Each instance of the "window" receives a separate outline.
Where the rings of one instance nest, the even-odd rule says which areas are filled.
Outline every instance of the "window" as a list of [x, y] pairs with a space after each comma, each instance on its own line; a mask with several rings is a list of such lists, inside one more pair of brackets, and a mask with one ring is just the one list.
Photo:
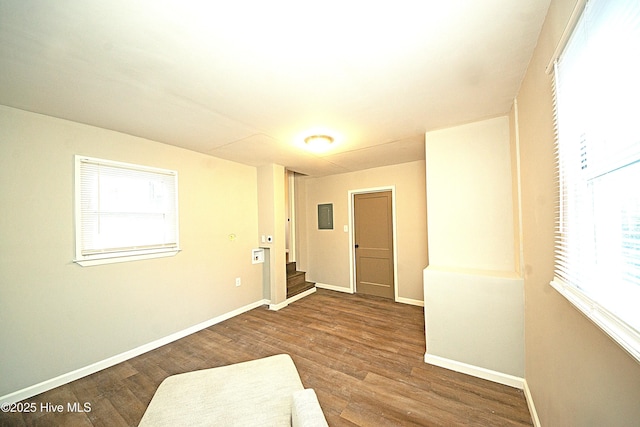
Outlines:
[[80, 156], [75, 156], [76, 187], [75, 192], [76, 216], [76, 262], [83, 266], [175, 255], [179, 250], [178, 235], [177, 184], [177, 172], [173, 171]]
[[559, 182], [559, 203], [556, 239], [556, 276], [551, 284], [555, 288], [632, 355], [640, 361], [640, 133], [638, 129], [640, 88], [640, 3], [636, 0], [593, 0], [587, 2], [565, 46], [555, 64], [555, 105]]

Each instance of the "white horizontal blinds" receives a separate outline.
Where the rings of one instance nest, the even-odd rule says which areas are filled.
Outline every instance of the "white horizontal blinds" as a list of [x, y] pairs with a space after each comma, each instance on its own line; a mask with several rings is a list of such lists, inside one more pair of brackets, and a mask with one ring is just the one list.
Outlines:
[[640, 331], [640, 185], [640, 30], [640, 3], [636, 0], [593, 0], [588, 3], [555, 67], [555, 112], [560, 188], [556, 246], [556, 274], [559, 280], [578, 289], [610, 314], [636, 331]]
[[81, 157], [79, 166], [80, 180], [80, 255], [85, 256], [110, 253], [178, 247], [177, 210], [177, 177], [175, 172]]

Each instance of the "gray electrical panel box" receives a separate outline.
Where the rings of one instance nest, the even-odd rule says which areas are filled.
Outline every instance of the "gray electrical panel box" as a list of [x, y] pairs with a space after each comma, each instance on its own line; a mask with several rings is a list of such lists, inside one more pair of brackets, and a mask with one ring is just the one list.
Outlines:
[[333, 204], [329, 203], [330, 204], [318, 204], [318, 229], [333, 229]]

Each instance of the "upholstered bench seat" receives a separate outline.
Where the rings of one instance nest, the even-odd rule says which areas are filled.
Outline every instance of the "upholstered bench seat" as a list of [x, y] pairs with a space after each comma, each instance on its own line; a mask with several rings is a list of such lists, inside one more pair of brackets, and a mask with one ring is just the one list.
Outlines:
[[139, 425], [144, 427], [179, 426], [328, 426], [325, 419], [314, 391], [310, 389], [305, 390], [290, 355], [282, 354], [257, 360], [170, 376], [160, 384]]

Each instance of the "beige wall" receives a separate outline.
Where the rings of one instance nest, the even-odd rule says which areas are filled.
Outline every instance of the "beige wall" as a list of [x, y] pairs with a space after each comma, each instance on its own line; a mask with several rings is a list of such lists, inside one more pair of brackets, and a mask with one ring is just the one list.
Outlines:
[[504, 116], [426, 133], [425, 142], [427, 195], [429, 207], [429, 250], [431, 267], [450, 269], [463, 269], [508, 272], [515, 272], [513, 196], [508, 117]]
[[[396, 191], [396, 202], [398, 277], [398, 297], [419, 301], [423, 301], [422, 271], [428, 263], [426, 226], [425, 175], [425, 161], [418, 161], [392, 166], [376, 168], [361, 171], [318, 178], [301, 177], [297, 179], [297, 197], [298, 209], [304, 212], [304, 218], [298, 217], [299, 268], [307, 271], [308, 280], [340, 288], [348, 289], [350, 285], [350, 255], [349, 232], [344, 232], [343, 227], [349, 224], [348, 191], [395, 185]], [[334, 215], [334, 230], [317, 230], [317, 204], [333, 203]]]
[[[282, 304], [286, 299], [286, 238], [285, 228], [286, 218], [285, 183], [285, 170], [283, 166], [272, 164], [267, 164], [258, 168], [258, 195], [260, 246], [269, 250], [265, 254], [266, 269], [268, 269], [268, 281], [265, 285], [268, 289], [268, 293], [264, 297], [270, 300], [272, 305]], [[272, 241], [268, 242], [268, 236], [272, 236]], [[267, 241], [261, 242], [264, 235]]]
[[516, 253], [516, 225], [518, 216], [513, 200], [517, 198], [512, 173], [509, 117], [503, 116], [426, 133], [425, 139], [427, 204], [430, 264], [424, 272], [424, 292], [427, 351], [425, 361], [465, 372], [476, 372], [469, 369], [469, 365], [493, 371], [492, 378], [511, 384], [514, 377], [524, 377], [524, 358], [523, 281], [519, 274]]
[[[262, 299], [262, 266], [251, 264], [251, 249], [258, 246], [258, 225], [256, 169], [140, 138], [0, 106], [0, 280], [0, 397], [127, 351]], [[181, 253], [174, 257], [82, 268], [74, 263], [73, 176], [74, 154], [78, 154], [177, 170], [179, 174], [179, 201]], [[242, 286], [235, 287], [235, 277], [242, 277]], [[229, 234], [235, 234], [238, 239], [230, 240]]]
[[[425, 362], [514, 386], [521, 386], [524, 375], [524, 308], [523, 279], [516, 277], [476, 274], [460, 271], [431, 269], [430, 267], [424, 270], [426, 347]], [[491, 371], [487, 376], [487, 370]]]
[[575, 4], [576, 0], [553, 0], [533, 57], [517, 98], [519, 118], [518, 122], [521, 154], [525, 289], [525, 365], [526, 379], [543, 426], [610, 426], [637, 425], [640, 418], [640, 365], [548, 285], [553, 276], [554, 238], [554, 205], [556, 198], [556, 187], [553, 140], [551, 76], [545, 74], [545, 70]]

